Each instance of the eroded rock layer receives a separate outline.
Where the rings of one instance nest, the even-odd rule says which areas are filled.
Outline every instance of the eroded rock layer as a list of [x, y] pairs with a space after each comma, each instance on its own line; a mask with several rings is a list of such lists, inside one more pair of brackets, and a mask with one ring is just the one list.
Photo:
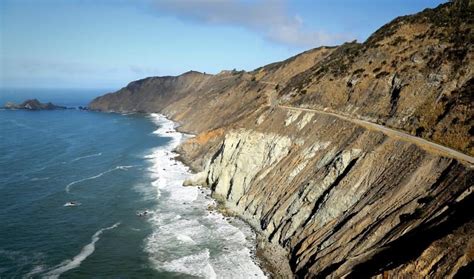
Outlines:
[[[229, 71], [214, 75], [189, 72], [177, 77], [155, 77], [133, 82], [119, 91], [96, 99], [90, 105], [91, 109], [109, 111], [161, 112], [181, 123], [180, 130], [197, 134], [177, 148], [182, 159], [199, 173], [185, 184], [207, 184], [213, 190], [213, 196], [223, 202], [229, 210], [245, 219], [269, 241], [284, 251], [292, 273], [297, 277], [394, 277], [427, 278], [462, 277], [472, 272], [474, 252], [474, 222], [472, 216], [474, 204], [474, 155], [473, 64], [473, 1], [454, 1], [412, 16], [401, 17], [381, 28], [364, 43], [351, 43], [336, 47], [323, 47], [311, 50], [284, 61], [268, 65], [250, 72]], [[444, 146], [414, 139], [424, 138]]]
[[[404, 273], [410, 271], [413, 275], [440, 274], [438, 268], [449, 274], [472, 260], [472, 243], [472, 227], [467, 225], [464, 240], [449, 244], [450, 249], [435, 248], [439, 243], [433, 242], [441, 236], [445, 237], [470, 221], [473, 204], [474, 174], [471, 166], [467, 166], [453, 159], [433, 154], [417, 145], [388, 137], [381, 132], [368, 130], [334, 118], [302, 112], [290, 125], [285, 126], [285, 120], [292, 119], [292, 115], [285, 111], [271, 111], [271, 116], [252, 130], [236, 130], [227, 134], [221, 147], [205, 170], [215, 197], [225, 202], [226, 206], [242, 216], [265, 234], [269, 240], [289, 250], [289, 260], [294, 272], [301, 276], [311, 274], [321, 276], [325, 275], [342, 276], [353, 272], [364, 277], [404, 264], [421, 256], [425, 266], [421, 271], [398, 267], [397, 272]], [[452, 257], [452, 251], [457, 251], [459, 257]], [[442, 259], [447, 262], [436, 265]]]

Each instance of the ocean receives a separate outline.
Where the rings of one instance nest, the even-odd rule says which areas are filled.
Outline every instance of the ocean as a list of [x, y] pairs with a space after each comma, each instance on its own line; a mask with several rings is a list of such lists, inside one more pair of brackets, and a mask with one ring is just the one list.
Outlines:
[[[266, 276], [255, 261], [255, 235], [247, 224], [235, 218], [229, 218], [207, 208], [215, 205], [207, 189], [195, 187], [182, 187], [182, 181], [191, 174], [188, 168], [174, 159], [177, 155], [172, 150], [188, 136], [175, 131], [175, 123], [158, 114], [123, 114], [91, 112], [71, 109], [51, 111], [0, 110], [0, 278], [252, 278], [262, 278]], [[102, 90], [1, 90], [0, 102], [19, 101], [36, 96], [43, 102], [50, 101], [59, 105], [73, 106], [86, 105], [91, 98], [106, 92]]]

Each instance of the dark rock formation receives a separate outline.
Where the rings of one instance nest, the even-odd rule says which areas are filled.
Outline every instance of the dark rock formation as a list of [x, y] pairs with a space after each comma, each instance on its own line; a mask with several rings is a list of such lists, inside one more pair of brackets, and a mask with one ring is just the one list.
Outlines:
[[29, 99], [20, 104], [17, 104], [9, 102], [5, 104], [4, 108], [7, 109], [14, 109], [35, 110], [50, 110], [63, 109], [67, 109], [66, 107], [62, 106], [55, 105], [50, 102], [46, 103], [42, 103], [36, 99]]

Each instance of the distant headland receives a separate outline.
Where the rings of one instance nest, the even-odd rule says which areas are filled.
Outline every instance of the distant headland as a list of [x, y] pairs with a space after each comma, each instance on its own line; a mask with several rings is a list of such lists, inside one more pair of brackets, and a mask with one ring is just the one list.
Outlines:
[[[12, 102], [8, 102], [4, 105], [3, 109], [9, 109], [34, 110], [32, 111], [41, 110], [53, 110], [72, 109], [67, 107], [63, 106], [56, 105], [50, 102], [45, 103], [41, 103], [38, 99], [29, 99], [19, 104], [17, 104]], [[79, 106], [78, 109], [83, 110], [87, 110], [87, 107], [85, 107]]]

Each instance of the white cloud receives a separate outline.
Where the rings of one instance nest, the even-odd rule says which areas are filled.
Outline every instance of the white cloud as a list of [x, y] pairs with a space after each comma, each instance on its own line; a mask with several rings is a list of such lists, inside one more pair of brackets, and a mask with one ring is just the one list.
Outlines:
[[170, 15], [185, 20], [189, 20], [201, 23], [220, 25], [238, 26], [259, 34], [266, 40], [285, 45], [300, 47], [314, 47], [322, 45], [329, 45], [340, 43], [345, 40], [351, 40], [348, 36], [341, 34], [333, 34], [321, 31], [311, 30], [306, 27], [302, 18], [297, 15], [289, 15], [287, 11], [286, 1], [282, 0], [245, 1], [231, 0], [154, 0], [153, 3], [158, 13], [165, 15]]

